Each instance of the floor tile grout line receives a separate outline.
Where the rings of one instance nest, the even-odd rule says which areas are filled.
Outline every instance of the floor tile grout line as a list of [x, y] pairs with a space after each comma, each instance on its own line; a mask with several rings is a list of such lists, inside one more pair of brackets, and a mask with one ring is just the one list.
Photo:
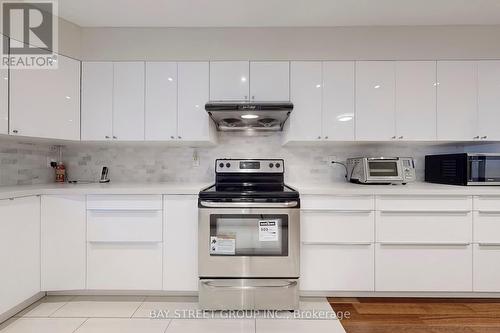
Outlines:
[[58, 318], [56, 317], [51, 317], [63, 307], [73, 300], [76, 296], [72, 296], [68, 301], [64, 302], [64, 304], [63, 304], [50, 314], [46, 317], [51, 318]]
[[86, 318], [72, 333], [74, 333], [78, 331], [90, 318]]
[[133, 317], [145, 302], [145, 301], [147, 297], [145, 295], [139, 305], [132, 314], [129, 318], [132, 319]]
[[173, 320], [174, 319], [170, 319], [168, 324], [167, 325], [167, 326], [164, 331], [163, 333], [166, 333], [171, 324]]

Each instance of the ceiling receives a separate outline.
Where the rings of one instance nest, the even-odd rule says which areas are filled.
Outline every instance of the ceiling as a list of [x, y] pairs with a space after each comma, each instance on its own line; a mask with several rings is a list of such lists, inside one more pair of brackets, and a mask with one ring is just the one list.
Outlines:
[[500, 0], [59, 0], [59, 16], [84, 27], [236, 27], [347, 26], [414, 25], [479, 25], [500, 24]]

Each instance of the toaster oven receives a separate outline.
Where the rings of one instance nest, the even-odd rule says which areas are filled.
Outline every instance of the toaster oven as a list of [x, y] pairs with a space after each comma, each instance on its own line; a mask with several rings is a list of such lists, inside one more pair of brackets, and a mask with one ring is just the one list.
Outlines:
[[413, 158], [407, 157], [390, 157], [392, 158], [382, 157], [373, 158], [365, 157], [360, 157], [356, 158], [349, 158], [347, 161], [348, 178], [350, 182], [364, 184], [405, 184], [415, 180], [415, 167]]

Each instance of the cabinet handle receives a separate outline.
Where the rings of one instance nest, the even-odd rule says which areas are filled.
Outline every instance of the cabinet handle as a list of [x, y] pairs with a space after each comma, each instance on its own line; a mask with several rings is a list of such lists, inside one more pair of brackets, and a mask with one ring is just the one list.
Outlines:
[[247, 100], [248, 98], [248, 96], [246, 94], [244, 97], [244, 100]]
[[392, 136], [391, 139], [396, 139], [396, 136]]
[[451, 211], [443, 210], [380, 210], [379, 212], [382, 214], [410, 214], [419, 215], [417, 214], [426, 215], [430, 215], [428, 214], [435, 215], [433, 214], [438, 215], [436, 214], [443, 215], [465, 215], [471, 213], [471, 211], [469, 210], [453, 210], [455, 211], [449, 210]]
[[494, 246], [500, 246], [500, 242], [481, 242], [479, 243], [478, 244], [478, 245], [483, 247]]
[[487, 139], [487, 136], [482, 136], [481, 139]]
[[407, 246], [405, 245], [412, 246], [468, 246], [472, 243], [468, 242], [377, 242], [381, 245], [396, 246], [402, 246], [400, 245]]
[[117, 136], [113, 136], [113, 139], [117, 139]]
[[324, 139], [328, 139], [330, 137], [326, 136], [325, 137]]
[[18, 133], [18, 130], [13, 130], [12, 132], [16, 134]]
[[182, 139], [182, 137], [180, 136], [178, 136], [178, 139]]
[[174, 136], [170, 136], [171, 139], [175, 139], [175, 137]]
[[106, 139], [109, 139], [111, 137], [109, 136], [105, 136]]
[[399, 136], [399, 139], [403, 139], [403, 136]]
[[252, 96], [252, 100], [255, 100], [255, 96]]
[[305, 208], [300, 208], [301, 212], [306, 213], [329, 213], [336, 214], [334, 213], [341, 214], [368, 214], [374, 212], [371, 210], [346, 210], [326, 209], [319, 208], [317, 209], [313, 208], [309, 209]]
[[318, 136], [317, 139], [321, 139], [321, 136]]
[[474, 139], [479, 139], [480, 137], [479, 136], [475, 136], [475, 137], [472, 138]]

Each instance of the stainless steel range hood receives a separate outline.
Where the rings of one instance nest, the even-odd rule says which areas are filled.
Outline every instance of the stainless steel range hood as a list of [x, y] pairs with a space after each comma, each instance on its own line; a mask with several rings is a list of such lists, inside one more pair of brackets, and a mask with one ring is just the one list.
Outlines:
[[204, 106], [207, 112], [217, 125], [218, 131], [233, 131], [253, 129], [253, 130], [276, 131], [281, 131], [286, 120], [293, 109], [293, 104], [289, 102], [248, 102], [244, 101], [238, 102], [233, 101], [227, 102], [213, 101], [215, 102], [209, 102]]

